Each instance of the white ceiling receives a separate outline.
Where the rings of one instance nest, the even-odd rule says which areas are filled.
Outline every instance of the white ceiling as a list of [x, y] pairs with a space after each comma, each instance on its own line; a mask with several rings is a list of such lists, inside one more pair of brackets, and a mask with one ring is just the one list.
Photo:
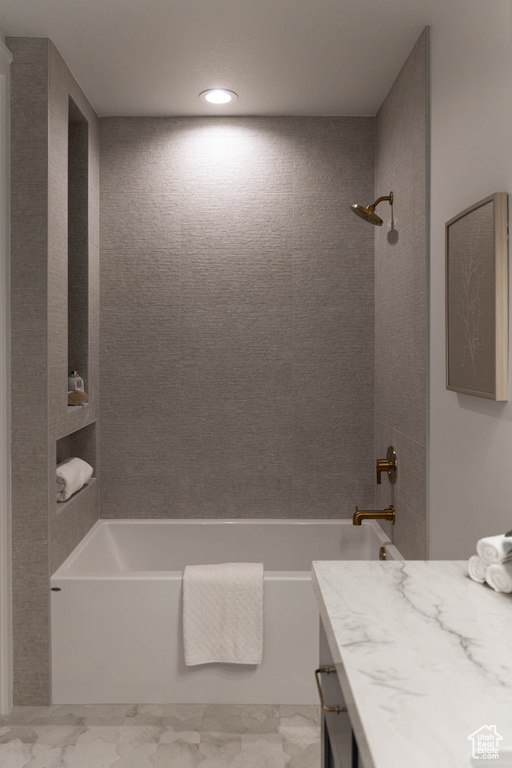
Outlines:
[[[0, 0], [0, 28], [6, 36], [51, 37], [99, 115], [195, 115], [222, 114], [264, 115], [374, 115], [424, 26], [430, 23], [448, 0]], [[199, 92], [212, 87], [226, 87], [240, 95], [234, 106], [213, 107], [198, 100]]]

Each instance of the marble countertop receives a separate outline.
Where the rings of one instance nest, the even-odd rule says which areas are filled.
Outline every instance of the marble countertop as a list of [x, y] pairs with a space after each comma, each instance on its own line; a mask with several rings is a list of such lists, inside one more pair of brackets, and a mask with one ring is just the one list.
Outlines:
[[[313, 583], [325, 629], [365, 768], [466, 768], [483, 764], [512, 766], [512, 595], [501, 594], [468, 579], [466, 562], [439, 561], [351, 562], [313, 562]], [[472, 749], [476, 739], [467, 738], [485, 726], [496, 726], [500, 759], [474, 759]], [[492, 728], [484, 731], [484, 735], [494, 734]]]

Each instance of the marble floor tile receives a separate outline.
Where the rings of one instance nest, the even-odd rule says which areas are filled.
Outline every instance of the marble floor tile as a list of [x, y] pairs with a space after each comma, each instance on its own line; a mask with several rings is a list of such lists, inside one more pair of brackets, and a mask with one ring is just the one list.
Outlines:
[[78, 738], [87, 730], [86, 726], [72, 726], [52, 725], [50, 724], [45, 726], [34, 726], [37, 736], [37, 743], [46, 745], [53, 748], [60, 747], [66, 747], [70, 745], [76, 744]]
[[86, 744], [97, 740], [101, 740], [107, 743], [112, 743], [117, 744], [119, 740], [120, 736], [121, 727], [103, 726], [96, 726], [94, 725], [85, 727], [82, 733], [77, 736], [76, 741], [77, 744]]
[[289, 761], [289, 756], [284, 753], [282, 739], [278, 734], [272, 733], [267, 734], [247, 734], [242, 736], [241, 757], [241, 768], [284, 768]]
[[278, 708], [278, 716], [281, 718], [288, 718], [298, 714], [301, 715], [316, 725], [320, 725], [321, 717], [321, 710], [319, 705], [280, 705]]
[[158, 746], [155, 742], [151, 743], [138, 744], [134, 746], [128, 743], [118, 744], [116, 750], [119, 758], [109, 765], [109, 768], [153, 768], [153, 764], [150, 760], [151, 756], [157, 751]]
[[165, 725], [172, 726], [177, 730], [193, 731], [201, 724], [206, 705], [187, 705], [165, 704], [156, 704], [154, 705], [137, 705], [131, 708], [125, 719], [125, 725]]
[[296, 714], [291, 717], [282, 717], [280, 723], [278, 730], [279, 733], [286, 741], [294, 743], [303, 748], [320, 741], [320, 728], [301, 714]]
[[283, 738], [283, 750], [285, 754], [289, 756], [290, 760], [287, 764], [287, 768], [310, 768], [320, 766], [321, 760], [321, 744], [320, 739], [316, 742], [305, 747], [302, 747], [294, 742], [290, 742]]
[[0, 726], [8, 722], [12, 724], [26, 724], [30, 723], [35, 724], [44, 723], [48, 721], [52, 708], [51, 706], [31, 707], [20, 707], [18, 706], [13, 708], [9, 716], [3, 717], [0, 718]]
[[30, 759], [23, 768], [62, 768], [63, 764], [62, 759], [63, 750], [59, 747], [54, 747], [44, 744], [35, 744], [32, 749]]
[[286, 768], [320, 768], [320, 741], [319, 708], [284, 705], [95, 705], [60, 706], [16, 708], [9, 717], [0, 719], [0, 768]]
[[[159, 744], [150, 758], [150, 768], [182, 768], [196, 768], [199, 764], [199, 744], [190, 744], [182, 740], [177, 740], [170, 744]], [[116, 768], [121, 768], [121, 766], [116, 766]]]
[[240, 759], [242, 734], [239, 734], [202, 732], [200, 736], [200, 744], [199, 751], [201, 759], [201, 768], [222, 768], [229, 766], [229, 768], [237, 768], [241, 765]]
[[200, 734], [196, 731], [183, 731], [177, 730], [173, 727], [169, 727], [164, 730], [160, 737], [159, 742], [160, 744], [171, 743], [178, 740], [184, 741], [190, 744], [199, 744], [200, 740]]
[[[117, 745], [114, 743], [108, 743], [99, 738], [89, 743], [79, 743], [65, 747], [63, 750], [62, 761], [62, 768], [110, 768], [119, 757], [119, 755], [116, 750]], [[57, 768], [61, 768], [60, 764]]]
[[25, 768], [31, 758], [33, 745], [25, 744], [16, 739], [9, 743], [0, 745], [0, 765], [4, 768]]
[[277, 732], [279, 724], [279, 707], [275, 706], [254, 705], [246, 708], [242, 713], [242, 723], [247, 733], [268, 733]]
[[23, 743], [35, 743], [37, 740], [37, 733], [33, 725], [13, 725], [11, 726], [2, 726], [0, 729], [0, 744], [4, 744], [13, 741], [18, 740]]
[[74, 720], [76, 724], [95, 725], [122, 725], [129, 713], [135, 709], [134, 705], [54, 705], [51, 709], [49, 716], [49, 722], [57, 724], [70, 724]]
[[243, 723], [242, 719], [243, 711], [241, 707], [237, 705], [209, 705], [205, 707], [201, 724], [196, 728], [200, 732], [225, 733], [241, 734], [246, 731], [246, 727]]
[[116, 728], [118, 736], [118, 743], [130, 745], [133, 749], [142, 744], [158, 743], [165, 729], [163, 725], [124, 725]]

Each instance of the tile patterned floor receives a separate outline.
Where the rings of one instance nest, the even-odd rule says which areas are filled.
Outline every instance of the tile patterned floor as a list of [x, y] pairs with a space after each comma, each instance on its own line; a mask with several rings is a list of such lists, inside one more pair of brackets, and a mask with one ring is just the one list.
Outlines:
[[70, 705], [45, 707], [16, 707], [9, 717], [0, 718], [0, 768], [320, 768], [320, 712], [317, 706], [214, 705]]

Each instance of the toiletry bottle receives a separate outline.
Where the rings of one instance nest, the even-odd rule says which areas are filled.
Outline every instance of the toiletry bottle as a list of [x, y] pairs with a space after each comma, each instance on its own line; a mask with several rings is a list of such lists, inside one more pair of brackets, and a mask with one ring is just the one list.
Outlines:
[[68, 377], [68, 392], [76, 390], [84, 391], [84, 384], [83, 380], [80, 376], [77, 371], [72, 371]]

